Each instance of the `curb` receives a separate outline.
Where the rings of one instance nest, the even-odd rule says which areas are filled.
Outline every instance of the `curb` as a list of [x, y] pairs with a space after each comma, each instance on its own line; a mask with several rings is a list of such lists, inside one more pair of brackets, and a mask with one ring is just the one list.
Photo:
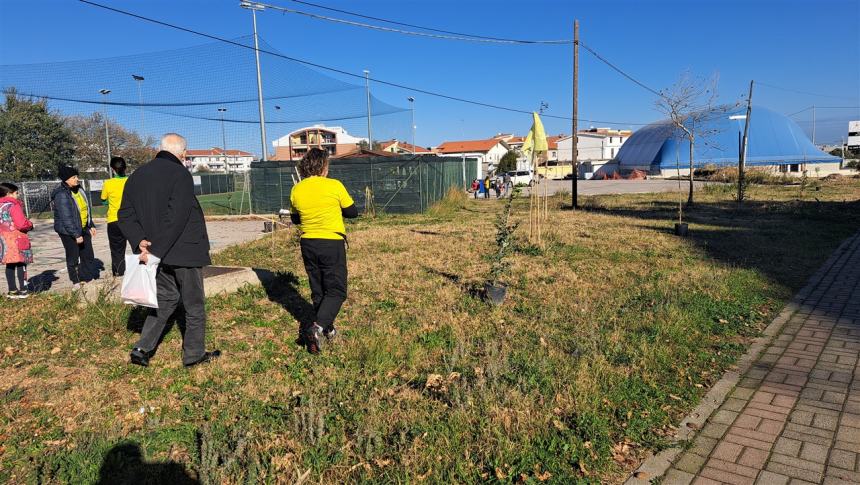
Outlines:
[[701, 401], [680, 423], [672, 446], [646, 458], [631, 474], [623, 485], [649, 485], [660, 479], [685, 450], [687, 443], [691, 443], [708, 419], [725, 401], [730, 392], [732, 392], [742, 377], [756, 361], [762, 351], [766, 349], [778, 334], [784, 325], [799, 308], [803, 302], [838, 260], [840, 255], [846, 251], [855, 238], [860, 238], [860, 231], [844, 240], [833, 252], [830, 256], [809, 279], [806, 284], [786, 305], [763, 331], [761, 336], [754, 338], [748, 350], [736, 363], [736, 369], [726, 371], [723, 376], [706, 394]]

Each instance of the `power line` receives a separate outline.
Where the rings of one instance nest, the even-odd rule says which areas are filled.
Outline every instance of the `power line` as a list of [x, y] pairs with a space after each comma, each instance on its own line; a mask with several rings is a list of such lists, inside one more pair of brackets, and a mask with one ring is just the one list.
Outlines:
[[[571, 44], [574, 42], [570, 39], [550, 40], [534, 40], [503, 38], [451, 31], [412, 24], [371, 16], [300, 0], [290, 0], [296, 3], [345, 14], [361, 18], [393, 24], [413, 28], [453, 35], [456, 36], [497, 41], [502, 41], [506, 43], [533, 44]], [[272, 8], [276, 7], [268, 5]]]
[[756, 81], [757, 84], [761, 85], [775, 89], [801, 94], [826, 98], [839, 99], [858, 99], [853, 97], [837, 96], [820, 94], [788, 88], [783, 87], [763, 82]]
[[588, 46], [579, 41], [579, 45], [593, 55], [599, 60], [629, 80], [657, 96], [661, 98], [666, 98], [663, 94], [649, 87], [636, 79], [604, 58], [598, 53]]
[[[163, 21], [133, 13], [87, 0], [78, 0], [83, 3], [148, 22], [237, 46], [246, 49], [255, 50], [255, 48], [221, 37]], [[531, 115], [532, 111], [513, 108], [453, 96], [375, 78], [368, 78], [373, 82], [413, 92], [488, 108]], [[354, 78], [365, 79], [363, 75], [355, 74], [344, 70], [323, 65], [263, 49], [258, 50], [263, 53]], [[598, 120], [580, 119], [578, 120], [593, 123], [644, 126], [648, 123], [638, 123]], [[544, 117], [571, 121], [571, 117], [544, 114]]]
[[382, 26], [336, 18], [264, 3], [254, 2], [253, 5], [259, 6], [288, 13], [292, 13], [316, 19], [359, 27], [382, 31], [408, 35], [450, 40], [474, 42], [506, 44], [550, 44], [558, 45], [571, 44], [573, 41], [565, 40], [537, 40], [531, 41], [515, 39], [489, 38], [481, 36], [474, 36], [470, 34], [436, 34], [425, 32], [412, 31]]
[[791, 117], [814, 108], [817, 109], [860, 109], [860, 106], [821, 106], [815, 105], [817, 106], [810, 106], [803, 109], [799, 111], [786, 115], [787, 117]]
[[[325, 16], [260, 2], [253, 2], [253, 4], [279, 11], [297, 14], [320, 20], [383, 31], [408, 35], [464, 41], [477, 42], [511, 44], [552, 44], [557, 45], [574, 44], [573, 40], [566, 39], [558, 40], [526, 40], [481, 36], [472, 34], [460, 33], [402, 23], [376, 17], [367, 16], [353, 12], [326, 7], [298, 0], [291, 0], [300, 3], [373, 20], [439, 32], [452, 35], [443, 35], [397, 29]], [[629, 80], [659, 97], [665, 97], [661, 93], [647, 86], [606, 59], [593, 49], [579, 41], [580, 45], [599, 60]]]

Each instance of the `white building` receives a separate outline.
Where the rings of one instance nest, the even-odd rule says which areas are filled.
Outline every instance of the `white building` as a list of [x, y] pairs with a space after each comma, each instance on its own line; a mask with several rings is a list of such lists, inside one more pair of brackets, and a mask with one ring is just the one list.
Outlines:
[[509, 151], [510, 147], [505, 141], [494, 138], [483, 140], [449, 141], [444, 142], [435, 149], [436, 153], [443, 156], [473, 158], [477, 160], [477, 174], [478, 178], [482, 178], [489, 174], [494, 172], [502, 157]]
[[283, 161], [298, 160], [311, 148], [316, 147], [327, 151], [330, 156], [342, 155], [349, 152], [356, 151], [361, 142], [367, 142], [367, 138], [356, 137], [349, 134], [343, 127], [337, 126], [329, 127], [320, 124], [298, 129], [272, 142], [276, 154], [270, 159]]
[[[623, 144], [633, 133], [628, 130], [615, 130], [608, 128], [593, 128], [578, 132], [577, 149], [577, 159], [580, 164], [580, 177], [596, 172], [602, 166], [614, 159]], [[558, 140], [558, 163], [570, 163], [572, 156], [572, 136], [566, 136]]]
[[207, 150], [201, 150], [189, 149], [186, 153], [186, 167], [195, 172], [200, 171], [225, 172], [244, 172], [250, 170], [250, 165], [253, 160], [253, 154], [244, 151], [227, 149], [223, 150], [220, 148], [214, 147]]

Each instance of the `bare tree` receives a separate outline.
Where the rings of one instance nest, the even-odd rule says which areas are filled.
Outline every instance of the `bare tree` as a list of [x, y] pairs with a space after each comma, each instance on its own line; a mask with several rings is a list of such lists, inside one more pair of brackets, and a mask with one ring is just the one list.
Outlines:
[[[104, 116], [100, 113], [96, 112], [88, 116], [70, 116], [65, 119], [65, 125], [72, 133], [75, 143], [75, 154], [74, 161], [82, 170], [104, 170], [107, 162], [104, 127]], [[124, 157], [132, 169], [152, 159], [157, 151], [153, 148], [155, 140], [149, 137], [144, 141], [137, 133], [122, 126], [112, 120], [109, 120], [111, 155]]]
[[656, 103], [657, 109], [667, 116], [679, 137], [689, 142], [689, 191], [687, 205], [693, 205], [694, 175], [694, 151], [696, 142], [714, 134], [713, 123], [706, 123], [716, 115], [715, 111], [726, 111], [725, 107], [719, 108], [715, 106], [717, 95], [716, 89], [718, 78], [716, 74], [709, 79], [694, 77], [685, 71], [672, 87], [660, 91], [660, 97]]

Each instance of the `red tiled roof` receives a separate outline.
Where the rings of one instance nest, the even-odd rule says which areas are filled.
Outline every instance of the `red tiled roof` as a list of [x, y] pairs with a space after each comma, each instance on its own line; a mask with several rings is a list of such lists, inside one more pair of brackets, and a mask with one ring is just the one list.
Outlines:
[[213, 148], [205, 150], [188, 149], [186, 152], [186, 156], [221, 156], [225, 154], [229, 156], [254, 156], [251, 153], [239, 150], [230, 150], [232, 149], [223, 150], [219, 148]]
[[493, 148], [496, 145], [503, 142], [498, 139], [490, 138], [492, 139], [480, 140], [452, 141], [444, 142], [435, 149], [439, 153], [452, 153], [475, 152], [486, 152]]

